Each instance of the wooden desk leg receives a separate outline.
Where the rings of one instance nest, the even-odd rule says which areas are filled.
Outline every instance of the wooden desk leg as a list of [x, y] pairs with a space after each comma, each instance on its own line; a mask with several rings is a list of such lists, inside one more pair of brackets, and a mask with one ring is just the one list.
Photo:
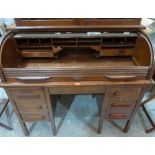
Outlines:
[[123, 131], [126, 133], [127, 133], [132, 123], [138, 109], [143, 98], [145, 92], [145, 88], [143, 88], [143, 89], [140, 96], [139, 100], [138, 100], [133, 112], [131, 116], [130, 120], [128, 120]]
[[143, 110], [147, 117], [152, 126], [152, 128], [145, 131], [147, 133], [149, 133], [155, 130], [155, 124], [152, 119], [144, 105], [141, 105]]
[[6, 108], [5, 114], [6, 112], [7, 120], [9, 125], [13, 130], [13, 123], [12, 125], [11, 115], [9, 107], [9, 104]]
[[2, 127], [9, 130], [14, 130], [12, 128], [4, 124], [3, 125], [0, 121], [0, 127]]
[[9, 101], [8, 99], [5, 103], [3, 108], [1, 109], [3, 109], [0, 114], [0, 118], [1, 117], [3, 113], [6, 109], [7, 105], [8, 106]]
[[25, 135], [25, 136], [29, 136], [29, 132], [25, 123], [22, 119], [22, 117], [21, 117], [15, 104], [12, 102], [12, 104], [14, 108], [14, 110], [18, 119], [21, 126]]
[[152, 126], [153, 127], [145, 131], [147, 133], [151, 133], [149, 132], [155, 131], [155, 124], [148, 112], [146, 108], [145, 109], [145, 104], [149, 103], [151, 100], [155, 99], [155, 95], [153, 95], [151, 96], [141, 103], [141, 106], [148, 119]]
[[127, 133], [131, 125], [132, 121], [131, 120], [127, 120], [125, 127], [123, 131], [126, 133]]
[[150, 133], [154, 131], [155, 131], [155, 125], [154, 127], [145, 131], [146, 133]]
[[154, 95], [152, 96], [151, 96], [141, 103], [141, 107], [142, 106], [146, 104], [152, 100], [155, 99], [155, 95]]
[[15, 104], [12, 102], [12, 104], [14, 108], [14, 110], [18, 119], [21, 126], [25, 135], [25, 136], [29, 136], [29, 132], [25, 123], [22, 119], [22, 117], [21, 117]]
[[[54, 100], [52, 97], [51, 99], [49, 93], [48, 88], [44, 88], [46, 98], [47, 104], [49, 111], [50, 119], [53, 133], [54, 137], [57, 133], [57, 131], [54, 118], [53, 110], [53, 106], [52, 105], [54, 101]], [[50, 100], [53, 99], [53, 101]]]
[[5, 128], [9, 130], [13, 130], [12, 125], [12, 123], [10, 126], [11, 120], [10, 122], [11, 119], [9, 114], [8, 116], [8, 109], [9, 111], [8, 106], [9, 100], [7, 99], [6, 103], [4, 105], [3, 109], [0, 114], [0, 118], [5, 110], [7, 116], [7, 120], [10, 120], [8, 122], [9, 126], [8, 126], [4, 124], [0, 123], [0, 127], [1, 127]]
[[100, 134], [102, 130], [103, 126], [104, 116], [104, 108], [105, 102], [104, 104], [105, 101], [103, 97], [102, 101], [102, 105], [101, 112], [99, 120], [99, 125], [98, 126], [97, 133]]
[[[7, 118], [8, 125], [2, 124], [1, 122], [0, 125], [1, 127], [8, 129], [8, 130], [13, 130], [13, 128], [12, 128], [11, 114], [10, 115], [9, 108], [8, 107], [9, 100], [6, 101], [5, 106], [3, 108], [2, 112], [0, 113], [0, 118], [3, 113], [5, 111]], [[9, 126], [8, 125], [9, 125]]]
[[6, 88], [5, 90], [8, 96], [10, 101], [11, 101], [13, 107], [17, 117], [22, 128], [25, 135], [25, 136], [29, 136], [29, 132], [25, 123], [22, 119], [22, 117], [21, 117], [15, 104], [14, 101], [11, 96], [8, 90]]

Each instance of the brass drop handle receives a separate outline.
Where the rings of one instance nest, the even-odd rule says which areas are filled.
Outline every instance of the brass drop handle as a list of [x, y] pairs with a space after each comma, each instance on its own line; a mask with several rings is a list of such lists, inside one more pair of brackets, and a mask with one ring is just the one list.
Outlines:
[[38, 81], [42, 81], [47, 80], [53, 78], [51, 77], [18, 77], [15, 79], [23, 81], [33, 81], [31, 80]]
[[104, 76], [106, 78], [110, 80], [133, 80], [139, 78], [137, 77], [139, 76], [135, 75], [121, 76], [106, 76], [108, 75]]

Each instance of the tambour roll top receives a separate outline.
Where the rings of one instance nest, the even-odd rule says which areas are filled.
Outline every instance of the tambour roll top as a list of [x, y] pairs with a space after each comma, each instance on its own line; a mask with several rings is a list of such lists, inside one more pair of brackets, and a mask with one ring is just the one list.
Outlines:
[[112, 19], [96, 18], [75, 18], [77, 19], [70, 18], [62, 19], [25, 18], [15, 19], [16, 26], [12, 26], [7, 29], [9, 31], [3, 39], [1, 44], [0, 59], [0, 74], [3, 82], [20, 80], [24, 77], [38, 77], [42, 78], [51, 76], [53, 81], [63, 81], [63, 79], [69, 81], [74, 79], [78, 74], [78, 79], [83, 80], [93, 80], [97, 81], [112, 80], [136, 80], [151, 79], [154, 68], [154, 58], [151, 44], [147, 36], [142, 31], [145, 27], [141, 25], [141, 19], [127, 18], [128, 19], [121, 18], [117, 19], [111, 18]]

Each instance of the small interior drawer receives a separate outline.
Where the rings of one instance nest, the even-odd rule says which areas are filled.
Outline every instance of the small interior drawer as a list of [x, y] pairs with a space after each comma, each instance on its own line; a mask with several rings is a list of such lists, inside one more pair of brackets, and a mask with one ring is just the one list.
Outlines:
[[113, 99], [123, 99], [136, 100], [138, 99], [141, 93], [142, 88], [138, 88], [125, 86], [123, 87], [116, 87], [110, 88], [109, 95], [110, 98]]
[[100, 54], [102, 55], [100, 56], [133, 56], [135, 52], [135, 49], [133, 48], [104, 48], [106, 49], [102, 49]]

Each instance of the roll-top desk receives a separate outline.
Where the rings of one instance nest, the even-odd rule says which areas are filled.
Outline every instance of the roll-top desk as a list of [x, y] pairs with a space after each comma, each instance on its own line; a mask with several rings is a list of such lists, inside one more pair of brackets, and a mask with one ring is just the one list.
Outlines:
[[104, 119], [113, 120], [122, 119], [127, 121], [123, 132], [127, 132], [132, 122], [136, 112], [143, 97], [145, 92], [151, 88], [152, 84], [152, 76], [154, 69], [154, 57], [151, 43], [149, 39], [143, 31], [144, 27], [140, 25], [141, 19], [135, 19], [131, 18], [125, 19], [90, 19], [86, 18], [80, 19], [60, 19], [22, 18], [20, 19], [15, 19], [16, 25], [8, 28], [8, 32], [3, 38], [1, 43], [0, 58], [0, 76], [2, 81], [0, 85], [5, 89], [11, 101], [25, 135], [29, 135], [25, 122], [33, 121], [48, 121], [52, 123], [53, 135], [57, 133], [53, 113], [53, 103], [56, 102], [56, 95], [69, 94], [100, 94], [103, 96], [101, 102], [103, 103], [99, 113], [100, 117], [99, 119], [98, 134], [102, 129]]

